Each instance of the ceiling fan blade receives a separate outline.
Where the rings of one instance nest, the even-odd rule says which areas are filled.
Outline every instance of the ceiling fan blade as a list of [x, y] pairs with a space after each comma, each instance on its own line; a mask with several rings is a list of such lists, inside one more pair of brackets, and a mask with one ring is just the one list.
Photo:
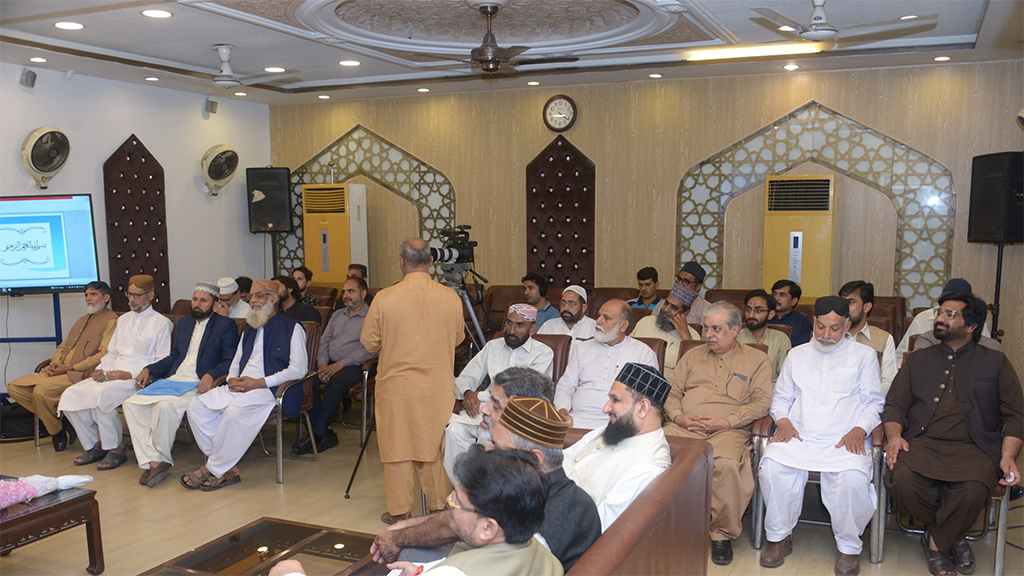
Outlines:
[[842, 26], [840, 30], [844, 33], [855, 30], [862, 30], [876, 28], [898, 28], [917, 27], [930, 25], [933, 27], [937, 24], [938, 14], [933, 14], [909, 20], [901, 20], [899, 19], [854, 25], [850, 26]]
[[285, 78], [289, 74], [297, 74], [302, 71], [297, 70], [286, 70], [283, 72], [263, 74], [244, 78], [238, 78], [242, 85], [251, 85], [265, 81]]
[[796, 32], [806, 29], [806, 26], [779, 13], [771, 9], [764, 7], [760, 7], [758, 8], [752, 8], [753, 11], [761, 15], [780, 26], [788, 26], [794, 28]]
[[507, 48], [499, 48], [495, 55], [495, 58], [500, 60], [507, 61], [530, 49], [528, 46], [514, 46]]
[[540, 58], [526, 59], [515, 61], [510, 61], [509, 66], [535, 65], [557, 63], [570, 63], [579, 61], [579, 57], [552, 57], [548, 58]]
[[915, 33], [924, 32], [934, 29], [937, 24], [931, 23], [913, 27], [905, 27], [855, 35], [848, 35], [842, 34], [838, 40], [842, 47], [849, 47], [876, 42], [895, 39]]

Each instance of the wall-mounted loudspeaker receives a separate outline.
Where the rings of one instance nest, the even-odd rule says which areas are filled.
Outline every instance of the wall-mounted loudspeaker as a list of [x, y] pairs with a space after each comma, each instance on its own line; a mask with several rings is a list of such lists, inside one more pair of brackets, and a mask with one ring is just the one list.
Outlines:
[[22, 71], [19, 82], [22, 86], [30, 88], [34, 87], [37, 78], [37, 74], [33, 71], [26, 68]]
[[246, 168], [248, 211], [249, 215], [250, 233], [270, 232], [289, 232], [293, 230], [290, 197], [290, 172], [288, 168], [250, 168]]
[[968, 242], [1014, 244], [1024, 242], [1024, 152], [1004, 152], [973, 157], [970, 208], [968, 227]]

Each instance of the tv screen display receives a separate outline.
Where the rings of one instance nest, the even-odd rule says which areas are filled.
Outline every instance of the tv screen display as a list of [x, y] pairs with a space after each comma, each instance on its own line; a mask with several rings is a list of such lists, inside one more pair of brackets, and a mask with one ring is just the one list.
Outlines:
[[91, 195], [0, 197], [0, 295], [83, 291], [86, 284], [98, 280], [99, 273]]

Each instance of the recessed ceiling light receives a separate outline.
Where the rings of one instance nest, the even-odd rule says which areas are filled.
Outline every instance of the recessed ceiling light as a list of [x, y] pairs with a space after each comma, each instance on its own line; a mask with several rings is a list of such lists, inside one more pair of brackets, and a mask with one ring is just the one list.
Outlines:
[[48, 61], [44, 58], [40, 57], [34, 57], [29, 59], [31, 60], [29, 61], [36, 63], [44, 63]]
[[919, 17], [915, 15], [905, 15], [900, 18], [901, 21], [917, 19]]
[[778, 28], [779, 31], [790, 32], [794, 32], [795, 28], [792, 27], [787, 25], [782, 26]]
[[150, 76], [151, 77], [146, 77], [145, 80], [149, 82], [155, 82], [159, 81], [159, 78], [158, 77]]
[[935, 61], [942, 62], [949, 61], [951, 57], [945, 56], [939, 56], [934, 58]]
[[795, 64], [788, 64], [783, 67], [784, 69], [788, 71], [792, 71], [796, 70], [800, 68], [800, 66]]
[[269, 73], [281, 73], [285, 72], [285, 68], [272, 66], [270, 67], [266, 67], [264, 70]]
[[148, 9], [141, 12], [144, 16], [157, 19], [164, 19], [172, 17], [172, 13], [164, 10], [152, 9]]
[[650, 75], [649, 73], [649, 77], [653, 79], [659, 79], [663, 77], [662, 74], [655, 73], [651, 73]]
[[420, 88], [419, 87], [418, 92], [422, 93], [426, 93], [431, 91], [427, 88]]
[[798, 44], [773, 44], [735, 48], [716, 48], [692, 51], [688, 53], [687, 61], [700, 61], [726, 59], [748, 58], [785, 55], [818, 53], [823, 50], [819, 43], [800, 43]]
[[319, 95], [318, 98], [324, 100], [330, 99], [330, 96], [325, 94], [321, 94], [323, 95]]
[[343, 60], [338, 63], [342, 66], [349, 67], [359, 66], [362, 63], [356, 60]]
[[247, 93], [245, 92], [238, 92], [234, 93], [235, 96], [239, 96], [242, 97], [247, 96]]
[[527, 84], [529, 86], [536, 86], [540, 85], [540, 82], [536, 81], [528, 81]]
[[84, 28], [84, 25], [74, 22], [58, 22], [53, 25], [56, 27], [63, 30], [80, 30]]

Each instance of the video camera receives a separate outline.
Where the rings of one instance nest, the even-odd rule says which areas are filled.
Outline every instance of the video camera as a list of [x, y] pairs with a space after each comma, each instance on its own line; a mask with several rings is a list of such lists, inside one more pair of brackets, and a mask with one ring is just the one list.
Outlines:
[[444, 241], [444, 245], [441, 249], [430, 248], [430, 252], [435, 262], [440, 265], [453, 264], [474, 264], [474, 249], [479, 242], [469, 240], [470, 225], [457, 225], [455, 229], [439, 231]]

